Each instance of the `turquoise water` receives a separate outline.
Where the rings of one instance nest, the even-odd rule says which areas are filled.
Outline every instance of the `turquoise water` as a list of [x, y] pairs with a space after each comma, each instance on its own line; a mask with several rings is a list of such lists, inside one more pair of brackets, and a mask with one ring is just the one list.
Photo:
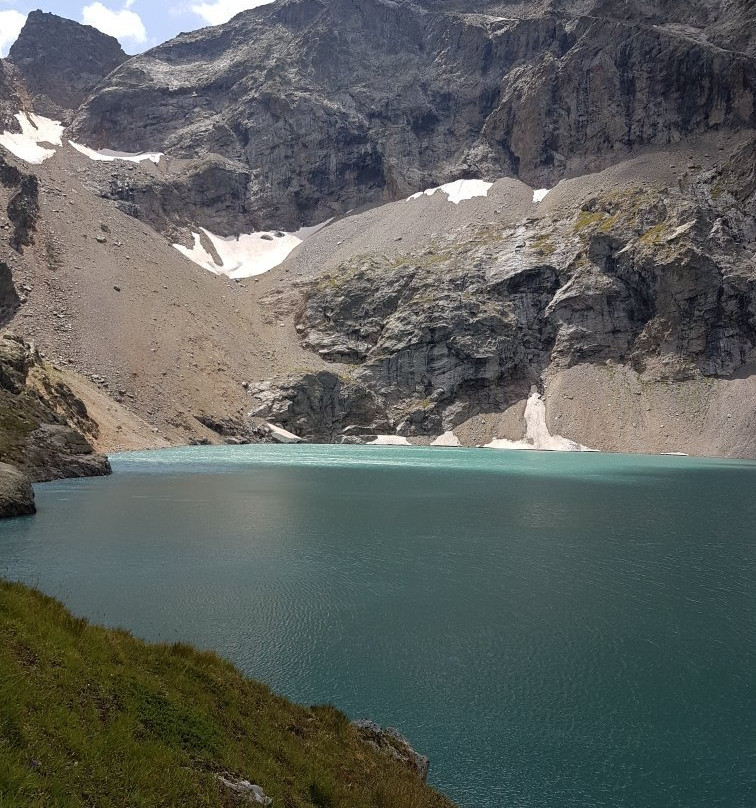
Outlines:
[[284, 694], [304, 703], [333, 702], [351, 715], [398, 727], [432, 760], [431, 781], [468, 808], [755, 808], [756, 795], [756, 464], [674, 458], [395, 448], [306, 446], [197, 448], [115, 457], [113, 478], [40, 485], [37, 517], [0, 524], [0, 574], [29, 583], [61, 598], [74, 612], [153, 640], [185, 640], [219, 651]]

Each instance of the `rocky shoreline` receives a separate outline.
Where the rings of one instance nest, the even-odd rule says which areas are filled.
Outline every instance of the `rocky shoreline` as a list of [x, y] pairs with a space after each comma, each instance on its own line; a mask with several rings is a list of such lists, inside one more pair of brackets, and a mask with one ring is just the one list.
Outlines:
[[95, 451], [89, 439], [98, 434], [98, 425], [90, 416], [86, 407], [54, 369], [44, 361], [34, 346], [11, 334], [6, 334], [0, 340], [0, 518], [33, 514], [35, 510], [32, 483], [75, 477], [102, 476], [112, 473], [107, 457]]
[[30, 479], [12, 466], [0, 462], [0, 519], [30, 515], [34, 514], [36, 510], [33, 488]]

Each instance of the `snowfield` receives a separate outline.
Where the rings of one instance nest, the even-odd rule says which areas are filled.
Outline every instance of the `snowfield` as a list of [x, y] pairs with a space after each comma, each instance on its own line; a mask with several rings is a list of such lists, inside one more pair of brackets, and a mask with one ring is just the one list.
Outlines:
[[385, 446], [410, 446], [412, 445], [409, 440], [405, 437], [394, 435], [379, 435], [376, 439], [368, 443], [367, 445]]
[[[56, 149], [44, 147], [62, 147], [64, 126], [59, 122], [31, 113], [18, 112], [15, 116], [21, 128], [21, 133], [13, 133], [6, 131], [0, 136], [0, 144], [18, 158], [29, 164], [39, 165], [56, 154]], [[109, 162], [120, 160], [136, 163], [148, 161], [158, 164], [164, 155], [160, 153], [131, 153], [105, 149], [98, 151], [72, 141], [67, 141], [73, 148], [91, 160]]]
[[112, 162], [116, 160], [122, 160], [137, 163], [148, 161], [158, 164], [164, 155], [163, 153], [131, 153], [116, 151], [105, 149], [98, 151], [72, 141], [68, 141], [71, 146], [85, 156], [94, 161]]
[[[236, 237], [220, 237], [201, 227], [201, 233], [193, 233], [194, 244], [191, 248], [178, 244], [172, 246], [195, 263], [213, 273], [236, 279], [253, 277], [269, 271], [284, 261], [288, 256], [302, 241], [298, 236], [277, 231], [262, 233], [242, 234]], [[220, 260], [219, 264], [215, 257], [205, 246], [208, 242]], [[203, 238], [207, 240], [203, 245]]]
[[481, 180], [459, 180], [438, 187], [425, 190], [412, 195], [406, 200], [409, 202], [420, 198], [424, 196], [431, 196], [440, 191], [446, 194], [449, 202], [458, 205], [463, 201], [471, 199], [475, 197], [487, 197], [493, 183], [486, 182]]
[[533, 195], [533, 203], [537, 204], [541, 202], [549, 194], [551, 189], [537, 189], [539, 190], [534, 190]]
[[579, 452], [588, 452], [595, 451], [559, 435], [552, 435], [548, 428], [546, 420], [546, 406], [542, 397], [536, 390], [532, 390], [525, 409], [526, 434], [522, 441], [513, 441], [497, 438], [483, 448], [514, 450], [529, 450]]
[[15, 116], [22, 130], [21, 134], [5, 131], [0, 137], [0, 145], [20, 159], [30, 164], [39, 165], [56, 153], [55, 148], [45, 148], [42, 144], [50, 146], [61, 146], [64, 127], [61, 123], [41, 116], [19, 112]]

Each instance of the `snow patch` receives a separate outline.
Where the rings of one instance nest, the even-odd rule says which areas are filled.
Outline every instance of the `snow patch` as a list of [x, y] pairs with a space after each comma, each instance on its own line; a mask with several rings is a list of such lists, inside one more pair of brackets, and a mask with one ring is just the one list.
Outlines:
[[274, 441], [283, 444], [295, 444], [303, 442], [302, 438], [280, 427], [270, 423], [266, 423], [264, 427]]
[[374, 441], [370, 441], [368, 445], [389, 446], [410, 446], [412, 445], [406, 437], [394, 435], [379, 435]]
[[533, 389], [527, 402], [525, 412], [526, 434], [523, 440], [517, 441], [495, 439], [484, 448], [503, 449], [523, 449], [547, 451], [586, 452], [595, 451], [559, 435], [552, 435], [548, 428], [546, 420], [546, 407], [545, 402], [537, 390]]
[[537, 189], [539, 190], [534, 190], [533, 195], [533, 203], [537, 204], [541, 202], [550, 193], [551, 189]]
[[68, 141], [71, 146], [85, 156], [94, 161], [112, 162], [116, 160], [122, 160], [137, 163], [149, 161], [159, 165], [160, 159], [165, 155], [162, 153], [130, 153], [104, 149], [98, 151], [72, 141]]
[[461, 443], [459, 439], [453, 431], [449, 431], [434, 440], [431, 444], [431, 446], [440, 447], [461, 447]]
[[[190, 248], [176, 243], [172, 246], [195, 263], [213, 273], [236, 279], [248, 278], [265, 273], [282, 263], [297, 246], [302, 243], [302, 239], [293, 234], [283, 233], [279, 231], [242, 234], [236, 237], [220, 237], [201, 227], [201, 233], [193, 233], [194, 245]], [[217, 263], [215, 258], [202, 244], [202, 235], [211, 243], [221, 262]]]
[[431, 196], [440, 191], [446, 194], [449, 202], [457, 205], [461, 202], [477, 197], [487, 197], [489, 190], [494, 184], [480, 180], [459, 180], [457, 181], [416, 193], [409, 197], [406, 201], [411, 201], [426, 196]]
[[0, 136], [0, 145], [25, 162], [37, 165], [41, 164], [56, 153], [55, 149], [45, 148], [40, 144], [47, 144], [51, 146], [61, 146], [64, 127], [61, 123], [35, 114], [17, 113], [15, 116], [21, 128], [21, 133], [13, 133], [6, 131]]

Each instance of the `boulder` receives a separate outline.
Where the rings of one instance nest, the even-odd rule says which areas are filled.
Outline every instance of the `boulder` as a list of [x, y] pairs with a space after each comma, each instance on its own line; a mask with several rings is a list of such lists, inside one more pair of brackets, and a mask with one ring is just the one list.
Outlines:
[[13, 467], [4, 463], [0, 463], [0, 518], [16, 517], [34, 514], [36, 510], [32, 485], [30, 479]]
[[415, 751], [407, 739], [396, 730], [391, 728], [384, 729], [375, 723], [365, 719], [359, 719], [352, 724], [362, 740], [376, 750], [387, 755], [418, 774], [422, 780], [426, 781], [429, 772], [430, 762], [428, 758]]
[[236, 778], [230, 775], [219, 775], [218, 779], [222, 786], [242, 800], [251, 804], [257, 804], [268, 808], [273, 805], [273, 799], [267, 796], [263, 790], [259, 785], [253, 784], [248, 780]]

